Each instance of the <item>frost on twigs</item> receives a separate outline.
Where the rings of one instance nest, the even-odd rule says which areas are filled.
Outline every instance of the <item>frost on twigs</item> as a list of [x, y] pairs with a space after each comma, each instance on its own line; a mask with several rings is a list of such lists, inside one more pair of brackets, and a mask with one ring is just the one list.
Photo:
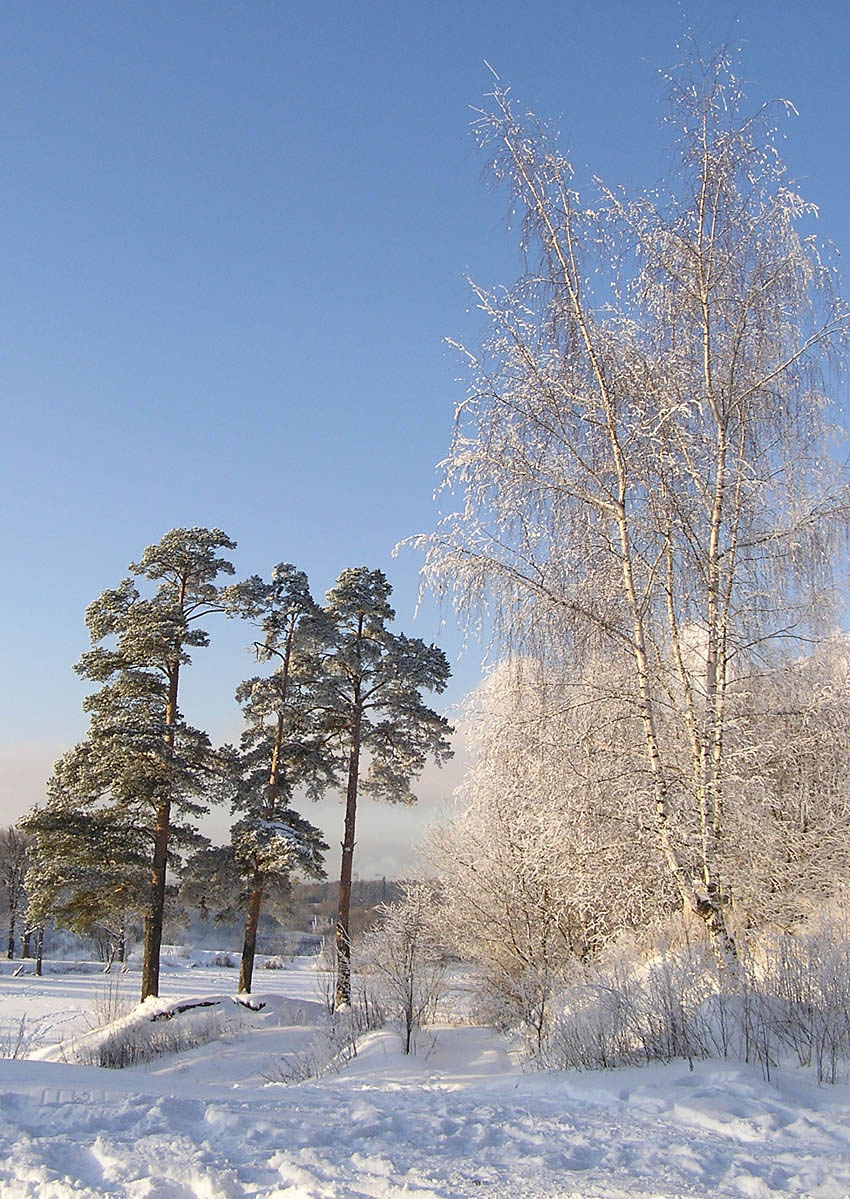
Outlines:
[[[811, 236], [812, 207], [792, 189], [776, 146], [775, 105], [750, 105], [724, 51], [711, 61], [692, 59], [669, 76], [674, 160], [662, 186], [638, 196], [598, 184], [584, 196], [551, 130], [524, 111], [500, 84], [476, 123], [494, 180], [507, 188], [519, 221], [525, 272], [512, 287], [473, 289], [491, 330], [482, 346], [461, 347], [470, 378], [442, 475], [453, 509], [424, 540], [426, 584], [452, 601], [471, 627], [491, 631], [495, 656], [535, 658], [560, 681], [576, 721], [609, 728], [610, 754], [599, 735], [600, 761], [559, 745], [567, 772], [583, 774], [615, 821], [630, 825], [634, 840], [646, 845], [666, 888], [703, 921], [719, 961], [736, 970], [736, 857], [760, 855], [744, 817], [745, 797], [764, 783], [759, 820], [779, 775], [763, 676], [792, 666], [831, 629], [837, 610], [837, 581], [847, 569], [850, 490], [839, 437], [835, 382], [847, 355], [848, 307], [837, 294], [828, 251]], [[610, 774], [621, 743], [629, 747], [627, 803], [618, 810], [621, 774]], [[740, 769], [745, 756], [771, 763], [767, 779]]]
[[850, 1079], [850, 1027], [845, 1006], [850, 979], [850, 944], [845, 927], [827, 918], [802, 927], [796, 934], [754, 938], [742, 954], [742, 967], [734, 986], [701, 946], [668, 947], [646, 959], [612, 952], [575, 973], [558, 996], [557, 1008], [538, 1054], [538, 1063], [557, 1068], [597, 1069], [680, 1059], [725, 1058], [758, 1064], [768, 1079], [779, 1064], [811, 1068], [820, 1084]]
[[112, 1068], [122, 1068], [153, 1060], [167, 1054], [178, 1053], [216, 1040], [237, 1030], [242, 1019], [229, 1000], [221, 995], [177, 1002], [152, 997], [101, 1027], [63, 1044], [64, 1060], [81, 1064]]
[[415, 1037], [424, 1025], [435, 1018], [438, 1003], [443, 990], [447, 963], [447, 954], [440, 935], [440, 922], [437, 918], [438, 894], [435, 884], [424, 882], [405, 883], [401, 901], [379, 907], [377, 923], [368, 930], [363, 942], [361, 968], [371, 983], [388, 1018], [398, 1021], [405, 1055], [415, 1050]]
[[328, 1009], [326, 1022], [318, 1031], [307, 1049], [299, 1053], [283, 1055], [264, 1076], [269, 1083], [294, 1084], [338, 1073], [358, 1056], [358, 1048], [361, 1038], [385, 1024], [385, 1012], [366, 988], [361, 987], [354, 995], [352, 1003], [343, 1008]]

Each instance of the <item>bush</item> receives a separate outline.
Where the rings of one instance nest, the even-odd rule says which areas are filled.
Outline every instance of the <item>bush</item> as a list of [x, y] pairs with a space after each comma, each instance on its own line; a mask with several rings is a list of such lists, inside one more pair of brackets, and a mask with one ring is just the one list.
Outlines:
[[141, 1005], [128, 1015], [79, 1038], [74, 1038], [64, 1046], [65, 1060], [78, 1064], [112, 1068], [122, 1068], [153, 1060], [166, 1054], [182, 1052], [232, 1033], [241, 1021], [240, 1011], [222, 1007], [222, 1001], [215, 1000], [155, 1009], [150, 1002]]
[[390, 1017], [400, 1022], [404, 1052], [410, 1054], [415, 1032], [426, 1022], [433, 1019], [443, 985], [446, 955], [435, 935], [430, 919], [435, 906], [434, 887], [425, 883], [405, 883], [403, 898], [397, 903], [381, 906], [379, 921], [363, 936], [362, 969], [374, 979], [376, 999]]
[[832, 923], [796, 933], [757, 939], [742, 955], [736, 971], [721, 970], [707, 948], [701, 945], [667, 949], [648, 960], [613, 955], [577, 969], [578, 976], [556, 997], [539, 1038], [528, 1043], [530, 1056], [541, 1065], [557, 1068], [595, 1069], [657, 1061], [726, 1057], [760, 1065], [767, 1076], [780, 1061], [790, 1058], [801, 1066], [813, 1068], [819, 1083], [850, 1079], [850, 938], [845, 930]]
[[45, 1036], [45, 1031], [40, 1020], [31, 1021], [24, 1013], [17, 1021], [7, 1024], [0, 1025], [0, 1059], [15, 1059], [29, 1057], [31, 1053], [41, 1045]]
[[351, 1006], [330, 1013], [326, 1027], [319, 1032], [309, 1049], [301, 1053], [285, 1055], [264, 1077], [271, 1082], [293, 1084], [339, 1072], [349, 1062], [357, 1057], [359, 1038], [369, 1032], [382, 1027], [385, 1022], [385, 1013], [366, 990], [360, 990]]
[[87, 1022], [92, 1029], [100, 1029], [119, 1020], [128, 1015], [135, 1005], [127, 990], [118, 979], [111, 976], [99, 990], [94, 1000], [89, 1018]]

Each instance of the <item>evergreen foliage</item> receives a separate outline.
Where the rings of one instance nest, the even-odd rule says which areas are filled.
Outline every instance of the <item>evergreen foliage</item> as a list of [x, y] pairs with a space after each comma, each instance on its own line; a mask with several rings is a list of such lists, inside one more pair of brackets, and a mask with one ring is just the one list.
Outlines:
[[[450, 671], [442, 651], [389, 630], [391, 589], [383, 573], [360, 568], [344, 571], [322, 608], [311, 598], [306, 576], [287, 563], [277, 564], [268, 583], [258, 576], [222, 587], [217, 576], [234, 572], [220, 552], [234, 545], [220, 530], [175, 529], [130, 568], [136, 576], [105, 592], [86, 611], [93, 648], [82, 655], [77, 672], [100, 686], [84, 701], [91, 720], [87, 738], [57, 762], [45, 802], [26, 819], [34, 840], [31, 911], [41, 925], [51, 916], [82, 933], [105, 930], [117, 944], [134, 918], [145, 915], [142, 999], [157, 993], [168, 867], [181, 869], [180, 899], [215, 919], [231, 919], [238, 907], [247, 907], [239, 990], [251, 989], [258, 923], [264, 898], [276, 901], [289, 892], [293, 875], [324, 877], [322, 833], [292, 807], [296, 790], [314, 799], [346, 778], [346, 815], [337, 928], [341, 1006], [350, 998], [350, 910], [356, 803], [360, 790], [391, 802], [414, 802], [410, 784], [431, 755], [440, 763], [450, 755], [448, 722], [422, 702], [422, 690], [443, 691]], [[178, 705], [181, 671], [210, 639], [197, 622], [216, 611], [251, 621], [259, 631], [254, 646], [259, 661], [274, 664], [271, 673], [248, 678], [236, 691], [246, 722], [239, 747], [214, 751], [206, 735], [185, 722]], [[236, 819], [228, 846], [207, 848], [196, 827], [211, 795], [229, 795]]]
[[146, 598], [130, 577], [103, 593], [85, 612], [94, 648], [84, 653], [76, 669], [84, 678], [102, 685], [83, 704], [91, 717], [88, 738], [57, 763], [46, 807], [33, 815], [30, 826], [39, 838], [38, 858], [45, 877], [37, 886], [40, 911], [54, 907], [81, 928], [88, 926], [99, 903], [115, 917], [142, 904], [145, 914], [145, 948], [142, 975], [142, 998], [157, 994], [168, 863], [184, 848], [199, 843], [193, 822], [207, 809], [203, 799], [223, 765], [204, 734], [185, 723], [178, 708], [180, 670], [191, 662], [189, 650], [207, 646], [210, 638], [196, 621], [226, 608], [216, 577], [233, 573], [232, 564], [218, 553], [236, 545], [218, 529], [173, 529], [129, 568], [138, 579], [156, 583], [154, 594]]
[[[387, 626], [396, 616], [388, 601], [392, 590], [383, 572], [362, 567], [344, 570], [327, 596], [323, 615], [328, 624], [326, 644], [319, 650], [320, 661], [316, 678], [324, 726], [340, 753], [346, 775], [346, 807], [337, 927], [337, 1006], [350, 1004], [351, 944], [349, 925], [357, 800], [360, 791], [391, 802], [415, 802], [409, 786], [431, 756], [440, 764], [452, 756], [448, 740], [451, 728], [446, 719], [422, 703], [421, 691], [443, 692], [450, 674], [445, 654], [435, 646], [391, 632]], [[361, 780], [361, 755], [366, 755], [369, 764]]]
[[228, 590], [233, 610], [255, 622], [262, 636], [255, 644], [259, 660], [277, 662], [272, 675], [251, 678], [237, 688], [237, 700], [242, 704], [246, 725], [234, 763], [234, 812], [243, 814], [231, 831], [231, 847], [237, 871], [247, 884], [247, 912], [238, 990], [251, 991], [257, 932], [264, 893], [269, 886], [286, 886], [293, 870], [315, 878], [324, 876], [323, 857], [326, 846], [318, 829], [291, 808], [294, 788], [301, 788], [316, 799], [335, 778], [335, 765], [316, 698], [317, 649], [325, 628], [308, 588], [307, 576], [288, 563], [275, 566], [269, 584], [256, 576]]

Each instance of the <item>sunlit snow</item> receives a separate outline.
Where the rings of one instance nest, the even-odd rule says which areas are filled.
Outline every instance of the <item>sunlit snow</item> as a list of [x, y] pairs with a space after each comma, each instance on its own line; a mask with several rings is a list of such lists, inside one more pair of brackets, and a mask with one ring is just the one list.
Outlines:
[[123, 1071], [63, 1063], [58, 1037], [90, 1037], [97, 1014], [136, 1001], [139, 978], [132, 971], [114, 983], [97, 974], [12, 975], [11, 967], [0, 976], [5, 1053], [13, 1051], [22, 1016], [28, 1057], [0, 1061], [0, 1194], [6, 1199], [86, 1199], [96, 1196], [159, 1199], [451, 1199], [462, 1197], [608, 1199], [685, 1196], [844, 1199], [850, 1194], [850, 1086], [817, 1088], [806, 1072], [781, 1069], [767, 1082], [756, 1067], [710, 1062], [582, 1073], [526, 1073], [503, 1039], [486, 1028], [444, 1025], [419, 1033], [416, 1056], [403, 1057], [397, 1034], [387, 1028], [365, 1034], [352, 1061], [316, 1080], [280, 1083], [281, 1063], [304, 1060], [324, 1018], [323, 987], [312, 959], [298, 959], [285, 970], [260, 971], [254, 998], [266, 1005], [255, 1013], [234, 1004], [235, 970], [171, 962], [163, 971], [163, 996], [184, 1003], [201, 996], [216, 998], [221, 1015], [218, 1040]]

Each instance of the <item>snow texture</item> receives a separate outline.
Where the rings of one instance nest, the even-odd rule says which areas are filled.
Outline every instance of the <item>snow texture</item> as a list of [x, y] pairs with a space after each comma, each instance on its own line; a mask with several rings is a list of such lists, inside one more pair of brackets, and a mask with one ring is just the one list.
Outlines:
[[[260, 1012], [230, 1005], [238, 1017], [219, 1040], [130, 1069], [108, 1070], [64, 1063], [54, 1046], [57, 1035], [89, 1035], [86, 1018], [104, 981], [90, 976], [0, 976], [4, 1040], [26, 1012], [29, 1034], [43, 1034], [38, 1059], [0, 1060], [0, 1193], [4, 1199], [249, 1199], [539, 1199], [668, 1199], [701, 1196], [719, 1199], [846, 1199], [850, 1194], [850, 1087], [816, 1087], [805, 1071], [780, 1070], [767, 1082], [756, 1068], [727, 1063], [680, 1063], [599, 1073], [524, 1073], [502, 1040], [488, 1029], [444, 1026], [419, 1034], [416, 1056], [403, 1057], [398, 1036], [389, 1029], [365, 1034], [354, 1059], [321, 1079], [287, 1085], [271, 1080], [283, 1057], [308, 1053], [324, 1015], [314, 961], [300, 960], [266, 980], [258, 970]], [[219, 998], [234, 987], [234, 971], [177, 967], [166, 970], [163, 991], [179, 1006], [202, 993]], [[132, 1001], [139, 979], [131, 973], [118, 982]]]

